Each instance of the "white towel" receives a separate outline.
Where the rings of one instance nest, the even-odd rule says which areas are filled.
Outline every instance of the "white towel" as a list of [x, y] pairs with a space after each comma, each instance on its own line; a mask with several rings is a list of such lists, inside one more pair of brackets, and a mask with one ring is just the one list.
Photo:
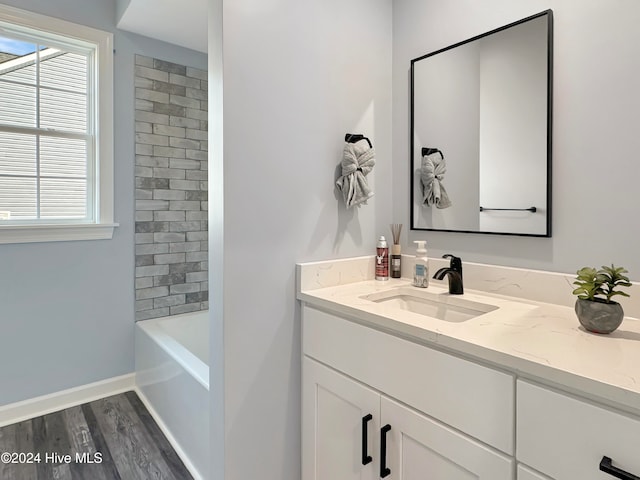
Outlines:
[[431, 154], [423, 156], [420, 172], [420, 178], [422, 187], [423, 199], [423, 205], [428, 206], [434, 206], [440, 209], [448, 208], [452, 205], [442, 181], [446, 172], [446, 163], [442, 154], [439, 150]]
[[361, 140], [355, 143], [351, 143], [345, 142], [341, 167], [341, 175], [336, 182], [336, 186], [342, 193], [345, 204], [348, 208], [355, 206], [366, 205], [368, 199], [374, 195], [369, 187], [365, 177], [371, 172], [375, 164], [375, 153], [366, 140]]

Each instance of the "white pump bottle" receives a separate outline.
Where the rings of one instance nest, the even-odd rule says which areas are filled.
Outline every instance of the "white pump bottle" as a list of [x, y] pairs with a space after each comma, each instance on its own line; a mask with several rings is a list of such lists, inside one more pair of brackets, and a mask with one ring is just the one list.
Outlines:
[[427, 288], [429, 285], [429, 280], [430, 276], [429, 271], [429, 265], [426, 246], [426, 241], [420, 240], [418, 241], [414, 241], [418, 246], [415, 261], [413, 280], [413, 285], [422, 288]]

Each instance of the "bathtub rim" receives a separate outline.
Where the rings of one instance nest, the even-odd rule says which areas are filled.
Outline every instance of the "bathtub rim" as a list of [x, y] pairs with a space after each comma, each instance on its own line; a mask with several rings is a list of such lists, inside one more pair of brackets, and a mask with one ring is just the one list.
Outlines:
[[207, 390], [209, 390], [209, 366], [205, 363], [181, 343], [167, 333], [160, 322], [179, 318], [184, 319], [195, 314], [204, 314], [208, 315], [208, 311], [201, 311], [177, 315], [137, 321], [136, 326], [146, 335], [201, 384]]

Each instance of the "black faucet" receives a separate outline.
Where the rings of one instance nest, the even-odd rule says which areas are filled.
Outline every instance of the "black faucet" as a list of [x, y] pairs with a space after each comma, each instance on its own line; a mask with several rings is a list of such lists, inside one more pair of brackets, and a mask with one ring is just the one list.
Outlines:
[[450, 266], [446, 268], [442, 268], [437, 271], [433, 277], [434, 279], [443, 280], [445, 276], [448, 276], [449, 286], [449, 294], [464, 294], [463, 284], [462, 267], [462, 262], [460, 258], [450, 254], [445, 254], [442, 258], [450, 258]]

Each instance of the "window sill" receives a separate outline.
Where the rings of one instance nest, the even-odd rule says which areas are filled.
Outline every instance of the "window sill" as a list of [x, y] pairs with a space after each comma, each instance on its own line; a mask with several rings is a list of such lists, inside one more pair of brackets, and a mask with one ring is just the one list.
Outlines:
[[112, 239], [114, 229], [120, 224], [114, 223], [109, 224], [75, 224], [53, 225], [0, 225], [0, 244], [47, 242], [89, 240], [97, 240]]

